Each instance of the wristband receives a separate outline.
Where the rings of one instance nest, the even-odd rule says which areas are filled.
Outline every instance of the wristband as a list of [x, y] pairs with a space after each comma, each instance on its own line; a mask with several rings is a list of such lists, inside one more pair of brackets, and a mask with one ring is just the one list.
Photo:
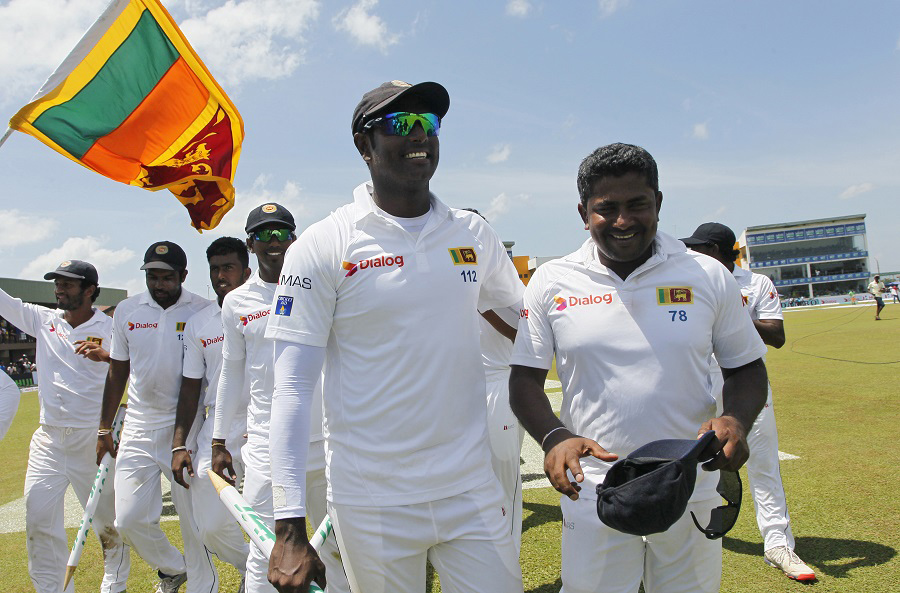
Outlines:
[[227, 448], [225, 443], [221, 442], [212, 442], [211, 447], [213, 448], [218, 447]]
[[543, 450], [546, 441], [549, 436], [555, 432], [561, 430], [566, 429], [566, 427], [564, 426], [560, 426], [558, 427], [553, 429], [547, 433], [546, 433], [541, 442], [541, 449]]
[[97, 432], [98, 437], [100, 436], [104, 436], [112, 434], [112, 429], [110, 428], [99, 428]]
[[179, 451], [187, 451], [187, 450], [186, 446], [178, 446], [180, 447], [176, 447], [172, 448], [172, 452], [173, 454]]

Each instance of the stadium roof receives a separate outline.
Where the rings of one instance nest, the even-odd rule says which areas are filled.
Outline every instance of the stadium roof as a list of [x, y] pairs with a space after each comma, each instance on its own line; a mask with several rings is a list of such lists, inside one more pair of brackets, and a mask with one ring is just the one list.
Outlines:
[[776, 229], [791, 227], [837, 222], [860, 219], [864, 219], [867, 214], [858, 214], [856, 215], [843, 216], [792, 222], [790, 222], [747, 227], [745, 232], [749, 232]]

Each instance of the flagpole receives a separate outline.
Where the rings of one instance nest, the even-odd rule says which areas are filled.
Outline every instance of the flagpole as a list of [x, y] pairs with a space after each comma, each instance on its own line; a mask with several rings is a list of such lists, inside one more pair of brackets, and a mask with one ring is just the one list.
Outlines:
[[0, 139], [0, 145], [1, 147], [4, 143], [6, 141], [13, 131], [13, 129], [11, 128], [7, 128], [6, 132], [4, 134]]

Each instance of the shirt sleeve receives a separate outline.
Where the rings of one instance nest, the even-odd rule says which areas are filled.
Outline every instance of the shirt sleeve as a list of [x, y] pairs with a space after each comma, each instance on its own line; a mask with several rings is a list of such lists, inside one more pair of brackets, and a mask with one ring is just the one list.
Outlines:
[[720, 367], [730, 369], [742, 366], [764, 356], [766, 348], [744, 306], [740, 289], [734, 278], [723, 266], [718, 266], [722, 269], [710, 268], [710, 290], [718, 296], [716, 313], [712, 329], [712, 342], [713, 352]]
[[337, 230], [329, 234], [324, 224], [333, 224], [329, 218], [306, 230], [288, 250], [272, 305], [272, 314], [268, 316], [266, 338], [322, 347], [326, 346], [333, 322], [337, 293], [334, 277], [335, 266], [339, 266], [340, 255], [336, 255], [339, 246], [335, 243], [338, 237]]
[[214, 439], [227, 439], [230, 430], [242, 399], [242, 390], [245, 383], [245, 368], [243, 360], [236, 360], [224, 358], [216, 396], [213, 436]]
[[229, 298], [233, 293], [229, 293], [224, 300], [222, 308], [222, 320], [224, 339], [222, 351], [224, 360], [244, 360], [246, 357], [246, 347], [244, 333], [240, 330], [241, 324], [240, 320], [235, 310], [236, 304], [235, 299]]
[[18, 387], [12, 379], [4, 372], [0, 370], [0, 441], [2, 441], [7, 431], [11, 425], [16, 414], [19, 404], [21, 395]]
[[755, 304], [755, 308], [758, 319], [774, 319], [783, 320], [781, 303], [776, 288], [770, 279], [763, 275], [758, 275], [760, 279], [759, 295]]
[[482, 257], [485, 261], [478, 266], [479, 274], [484, 273], [485, 277], [480, 282], [480, 288], [478, 310], [496, 309], [511, 306], [520, 300], [524, 291], [524, 286], [519, 278], [516, 269], [496, 232], [485, 222], [480, 217], [476, 217], [474, 231], [483, 247]]
[[8, 294], [4, 291], [0, 289], [0, 316], [25, 333], [30, 335], [36, 337], [40, 330], [41, 321], [40, 314], [40, 306], [29, 303], [24, 303], [21, 299], [15, 298]]
[[126, 319], [125, 321], [126, 314], [120, 307], [118, 315], [113, 316], [112, 346], [110, 349], [110, 357], [115, 360], [122, 361], [130, 361], [129, 347], [126, 329], [125, 331]]
[[520, 312], [517, 333], [510, 364], [546, 369], [551, 369], [554, 353], [554, 342], [553, 333], [548, 314], [550, 308], [544, 304], [543, 274], [540, 268], [525, 290], [522, 307]]
[[198, 329], [196, 326], [197, 316], [194, 316], [188, 321], [184, 336], [184, 348], [183, 369], [182, 373], [184, 377], [192, 379], [200, 379], [204, 378], [206, 368], [205, 359], [203, 355], [203, 347], [197, 334]]

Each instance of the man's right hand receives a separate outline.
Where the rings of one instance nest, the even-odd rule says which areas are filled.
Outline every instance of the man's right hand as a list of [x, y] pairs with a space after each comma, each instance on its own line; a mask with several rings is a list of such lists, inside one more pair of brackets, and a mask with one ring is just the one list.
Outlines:
[[108, 453], [115, 459], [117, 452], [113, 440], [112, 433], [99, 436], [98, 437], [96, 448], [96, 462], [99, 467], [105, 454]]
[[[563, 429], [549, 435], [544, 445], [547, 450], [545, 455], [544, 466], [545, 472], [552, 486], [558, 491], [573, 500], [577, 500], [581, 488], [579, 484], [584, 478], [579, 459], [591, 455], [604, 461], [614, 461], [618, 459], [617, 455], [608, 452], [594, 440], [572, 434], [567, 430]], [[575, 482], [570, 481], [567, 474], [567, 470], [574, 476]]]
[[232, 456], [226, 447], [221, 444], [216, 444], [212, 447], [211, 464], [211, 468], [214, 473], [218, 475], [231, 485], [235, 487], [235, 471], [232, 464]]
[[281, 593], [307, 593], [310, 585], [313, 581], [323, 589], [326, 585], [325, 567], [312, 547], [307, 540], [305, 518], [296, 518], [276, 521], [276, 541], [269, 561], [268, 580]]
[[194, 478], [194, 472], [190, 453], [186, 450], [178, 450], [173, 453], [172, 458], [171, 467], [174, 480], [180, 485], [186, 489], [190, 489], [189, 484], [184, 480], [183, 473], [186, 469], [188, 476]]

